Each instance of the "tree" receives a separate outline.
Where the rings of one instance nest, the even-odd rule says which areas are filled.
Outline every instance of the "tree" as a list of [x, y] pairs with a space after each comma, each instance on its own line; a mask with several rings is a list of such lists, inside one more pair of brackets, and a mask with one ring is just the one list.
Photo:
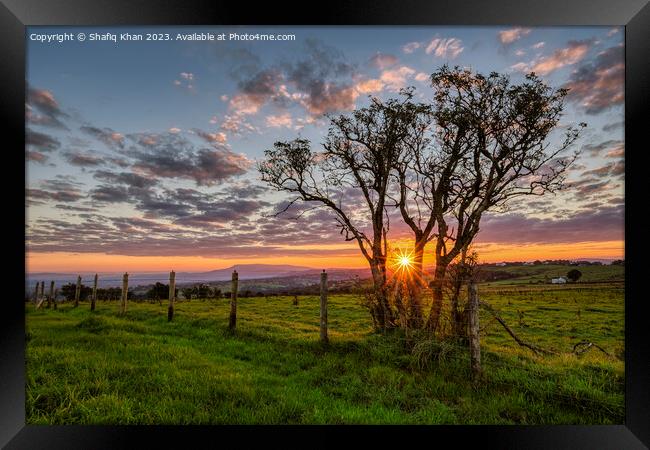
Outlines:
[[[68, 301], [73, 301], [75, 297], [76, 289], [76, 283], [67, 283], [61, 287], [60, 292], [64, 297]], [[92, 287], [81, 284], [80, 295], [80, 301], [84, 301], [90, 296], [92, 292]]]
[[[405, 140], [416, 131], [417, 119], [425, 106], [412, 102], [412, 90], [401, 91], [402, 99], [393, 99], [383, 102], [376, 98], [371, 98], [370, 106], [358, 109], [350, 115], [329, 116], [330, 127], [323, 144], [323, 152], [313, 151], [309, 140], [299, 138], [289, 142], [276, 142], [273, 149], [265, 150], [265, 160], [258, 165], [263, 180], [278, 190], [293, 194], [293, 198], [279, 214], [285, 211], [298, 200], [326, 208], [334, 213], [335, 221], [346, 241], [355, 241], [371, 269], [374, 290], [373, 299], [369, 306], [374, 321], [377, 327], [382, 329], [395, 327], [395, 319], [388, 299], [386, 262], [388, 250], [387, 234], [389, 229], [387, 213], [387, 194], [390, 187], [391, 174], [405, 153]], [[357, 194], [361, 202], [345, 202], [344, 198]]]
[[574, 282], [578, 281], [582, 275], [582, 274], [579, 270], [575, 269], [571, 269], [567, 274], [567, 278]]
[[432, 284], [432, 303], [426, 327], [435, 332], [438, 325], [442, 305], [443, 283], [448, 265], [468, 248], [479, 231], [480, 220], [486, 211], [506, 208], [513, 198], [526, 195], [542, 195], [562, 189], [567, 169], [578, 155], [559, 156], [575, 142], [585, 124], [567, 128], [562, 143], [551, 150], [548, 140], [550, 134], [557, 126], [563, 111], [567, 89], [552, 89], [533, 73], [527, 75], [523, 84], [511, 84], [508, 76], [494, 72], [486, 76], [465, 69], [444, 67], [431, 75], [431, 84], [434, 90], [433, 115], [435, 122], [435, 136], [429, 149], [430, 155], [423, 164], [413, 164], [413, 169], [430, 182], [429, 195], [430, 215], [435, 216], [434, 251], [436, 267]]
[[165, 299], [169, 297], [169, 285], [158, 282], [157, 281], [152, 288], [148, 290], [146, 294], [146, 298], [153, 300], [158, 300]]

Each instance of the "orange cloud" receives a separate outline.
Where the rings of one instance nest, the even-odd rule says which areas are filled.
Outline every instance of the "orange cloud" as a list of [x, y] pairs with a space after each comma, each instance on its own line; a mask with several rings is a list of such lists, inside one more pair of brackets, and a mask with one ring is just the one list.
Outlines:
[[383, 71], [380, 77], [380, 81], [384, 83], [390, 90], [397, 91], [406, 85], [407, 79], [415, 74], [415, 70], [406, 66], [402, 66], [396, 69]]
[[529, 63], [520, 62], [510, 67], [523, 72], [534, 72], [541, 75], [546, 75], [565, 66], [575, 64], [583, 59], [586, 55], [591, 46], [591, 41], [570, 41], [566, 48], [556, 50], [551, 55], [537, 59]]
[[529, 34], [533, 30], [529, 28], [524, 28], [519, 27], [511, 29], [500, 31], [498, 34], [500, 42], [503, 44], [510, 44], [514, 42], [524, 36]]
[[292, 118], [290, 113], [287, 112], [279, 115], [270, 115], [266, 117], [266, 125], [269, 127], [277, 127], [275, 128], [284, 127], [292, 127]]
[[378, 92], [382, 90], [384, 86], [384, 84], [381, 80], [377, 79], [369, 79], [357, 83], [355, 86], [356, 90], [361, 94], [366, 94], [371, 93]]

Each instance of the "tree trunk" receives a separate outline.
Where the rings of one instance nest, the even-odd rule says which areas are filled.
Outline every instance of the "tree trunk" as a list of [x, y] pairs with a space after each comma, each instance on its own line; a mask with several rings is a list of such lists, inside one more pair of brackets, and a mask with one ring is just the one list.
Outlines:
[[465, 337], [467, 329], [465, 321], [462, 313], [459, 308], [459, 301], [462, 288], [462, 284], [463, 280], [462, 276], [458, 275], [454, 281], [454, 291], [450, 302], [451, 306], [451, 310], [452, 324], [454, 335], [461, 337]]
[[447, 262], [443, 260], [439, 259], [437, 263], [433, 282], [431, 283], [432, 293], [432, 303], [428, 320], [427, 327], [432, 333], [436, 332], [438, 327], [442, 308], [443, 296], [443, 285], [447, 267]]
[[421, 297], [422, 291], [425, 286], [423, 263], [424, 249], [427, 241], [421, 237], [416, 239], [414, 247], [414, 257], [412, 282], [410, 283], [409, 290], [410, 323], [413, 328], [420, 328], [423, 323], [423, 315], [421, 301]]
[[385, 262], [376, 258], [371, 263], [371, 270], [373, 278], [374, 289], [377, 303], [377, 307], [376, 312], [378, 325], [380, 329], [394, 328], [394, 320], [392, 311], [388, 299], [388, 294], [386, 288], [386, 273]]

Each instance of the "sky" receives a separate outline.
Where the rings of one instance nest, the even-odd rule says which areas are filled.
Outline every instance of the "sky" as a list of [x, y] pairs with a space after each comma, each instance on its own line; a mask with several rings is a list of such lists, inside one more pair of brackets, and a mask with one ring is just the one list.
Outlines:
[[[560, 128], [585, 121], [587, 127], [572, 149], [581, 153], [569, 172], [566, 189], [557, 194], [519, 199], [505, 211], [485, 214], [475, 246], [481, 262], [546, 259], [615, 259], [624, 258], [624, 29], [620, 27], [291, 27], [28, 27], [26, 81], [26, 263], [28, 272], [210, 270], [248, 263], [293, 264], [314, 267], [366, 267], [357, 245], [343, 240], [329, 211], [318, 209], [300, 215], [290, 212], [273, 216], [291, 198], [263, 184], [256, 165], [276, 141], [304, 137], [318, 150], [329, 127], [325, 114], [344, 114], [368, 104], [370, 95], [385, 99], [396, 97], [401, 87], [414, 86], [417, 100], [432, 100], [429, 75], [444, 64], [462, 66], [486, 74], [495, 71], [509, 75], [514, 84], [532, 70], [553, 88], [569, 88]], [[395, 223], [389, 235], [396, 248], [410, 246], [408, 230]], [[225, 34], [225, 40], [193, 41], [176, 39], [179, 33]], [[120, 33], [159, 35], [170, 40], [144, 41], [120, 40]], [[295, 35], [293, 40], [241, 40], [247, 34]], [[115, 33], [117, 40], [91, 40], [91, 34]], [[74, 40], [55, 40], [61, 33], [72, 33]], [[551, 148], [560, 144], [557, 132], [549, 140]], [[83, 43], [75, 36], [86, 33]]]

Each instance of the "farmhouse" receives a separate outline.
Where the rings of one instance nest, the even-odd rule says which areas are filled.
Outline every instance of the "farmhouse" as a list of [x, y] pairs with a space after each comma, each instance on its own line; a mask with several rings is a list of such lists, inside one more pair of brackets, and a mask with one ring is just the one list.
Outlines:
[[554, 278], [551, 280], [552, 284], [563, 284], [567, 283], [567, 282], [566, 278], [562, 277], [557, 277], [559, 278]]

